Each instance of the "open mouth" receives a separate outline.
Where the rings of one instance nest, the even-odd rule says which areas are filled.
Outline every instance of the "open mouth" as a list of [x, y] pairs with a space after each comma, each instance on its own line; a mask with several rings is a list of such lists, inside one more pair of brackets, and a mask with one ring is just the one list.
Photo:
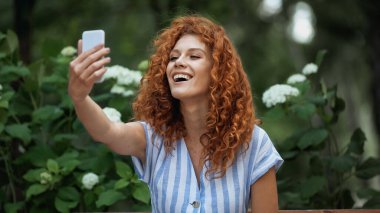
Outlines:
[[174, 82], [182, 82], [190, 80], [192, 77], [188, 75], [184, 74], [175, 74], [173, 78]]

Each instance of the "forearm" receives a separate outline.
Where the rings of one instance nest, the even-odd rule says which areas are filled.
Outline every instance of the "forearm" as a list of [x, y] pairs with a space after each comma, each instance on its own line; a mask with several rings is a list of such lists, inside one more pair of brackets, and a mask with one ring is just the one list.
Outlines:
[[83, 101], [74, 102], [74, 105], [77, 116], [88, 132], [94, 140], [99, 141], [105, 143], [111, 128], [112, 124], [111, 122], [103, 112], [99, 105], [92, 100], [88, 95]]

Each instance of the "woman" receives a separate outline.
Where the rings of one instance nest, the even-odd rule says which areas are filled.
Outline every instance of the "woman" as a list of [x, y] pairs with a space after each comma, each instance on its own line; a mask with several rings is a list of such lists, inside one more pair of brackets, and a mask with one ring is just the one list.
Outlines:
[[150, 60], [148, 71], [143, 78], [139, 93], [133, 105], [134, 115], [138, 122], [120, 123], [111, 123], [100, 108], [89, 96], [94, 83], [107, 71], [103, 66], [110, 62], [110, 58], [106, 57], [110, 50], [101, 46], [96, 47], [89, 51], [81, 53], [81, 41], [78, 42], [79, 56], [70, 63], [70, 77], [68, 89], [79, 118], [94, 139], [103, 143], [118, 154], [132, 156], [135, 169], [141, 180], [148, 184], [151, 195], [153, 212], [246, 212], [250, 205], [253, 212], [277, 212], [278, 206], [275, 172], [283, 162], [264, 130], [257, 126], [258, 121], [255, 117], [250, 86], [239, 57], [222, 27], [205, 18], [198, 16], [186, 16], [175, 19], [169, 28], [163, 30], [154, 43], [155, 51]]

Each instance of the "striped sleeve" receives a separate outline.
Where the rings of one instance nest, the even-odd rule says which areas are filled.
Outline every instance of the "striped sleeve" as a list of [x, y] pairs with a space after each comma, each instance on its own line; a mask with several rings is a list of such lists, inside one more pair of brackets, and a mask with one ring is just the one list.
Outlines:
[[283, 160], [275, 148], [272, 142], [266, 132], [262, 129], [258, 127], [255, 127], [254, 140], [255, 145], [252, 145], [257, 149], [253, 149], [252, 156], [250, 156], [254, 158], [254, 163], [250, 172], [250, 185], [254, 184], [257, 180], [270, 170], [273, 166], [277, 172], [280, 167], [282, 166]]
[[149, 126], [146, 122], [139, 122], [143, 125], [145, 133], [146, 141], [146, 152], [145, 165], [138, 157], [132, 156], [132, 160], [136, 174], [137, 174], [139, 179], [148, 184], [149, 184], [151, 175], [152, 156], [152, 147], [153, 145], [151, 139], [152, 141], [152, 134], [151, 130]]

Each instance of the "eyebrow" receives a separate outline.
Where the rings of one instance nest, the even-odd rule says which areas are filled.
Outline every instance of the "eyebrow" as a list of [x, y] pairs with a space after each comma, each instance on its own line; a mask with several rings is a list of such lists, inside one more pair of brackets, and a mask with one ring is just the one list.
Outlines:
[[[186, 51], [200, 51], [204, 53], [206, 55], [207, 55], [206, 51], [202, 50], [204, 49], [198, 48], [191, 48]], [[171, 52], [171, 53], [176, 52], [181, 52], [177, 49], [173, 49]]]

